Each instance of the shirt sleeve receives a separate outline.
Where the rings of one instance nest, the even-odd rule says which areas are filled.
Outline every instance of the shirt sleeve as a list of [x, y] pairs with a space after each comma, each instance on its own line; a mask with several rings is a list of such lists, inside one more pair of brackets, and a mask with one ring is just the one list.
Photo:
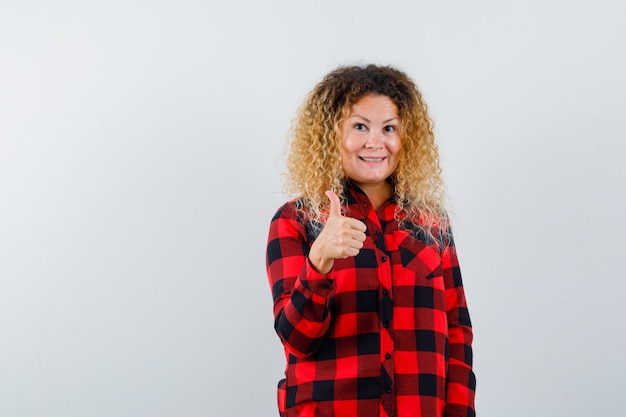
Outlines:
[[308, 357], [319, 349], [330, 324], [330, 300], [334, 286], [332, 271], [326, 275], [319, 274], [308, 261], [309, 246], [304, 225], [298, 221], [292, 209], [287, 205], [278, 211], [270, 226], [267, 248], [267, 271], [274, 302], [275, 329], [285, 347], [294, 355], [301, 358]]
[[473, 353], [472, 348], [473, 334], [462, 282], [456, 251], [453, 240], [442, 252], [442, 259], [446, 292], [446, 303], [449, 337], [449, 367], [447, 377], [446, 417], [475, 417], [475, 410], [474, 401], [476, 380], [472, 369]]

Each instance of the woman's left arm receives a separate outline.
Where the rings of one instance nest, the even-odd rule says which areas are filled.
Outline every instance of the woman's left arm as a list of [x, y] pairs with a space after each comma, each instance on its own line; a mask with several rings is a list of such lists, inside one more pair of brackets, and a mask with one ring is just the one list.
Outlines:
[[471, 322], [467, 306], [456, 250], [453, 239], [451, 239], [448, 245], [442, 252], [442, 259], [444, 279], [446, 288], [446, 303], [449, 340], [449, 367], [447, 377], [446, 417], [475, 417], [475, 408], [474, 404], [476, 380], [472, 369], [473, 355], [472, 347], [473, 335]]

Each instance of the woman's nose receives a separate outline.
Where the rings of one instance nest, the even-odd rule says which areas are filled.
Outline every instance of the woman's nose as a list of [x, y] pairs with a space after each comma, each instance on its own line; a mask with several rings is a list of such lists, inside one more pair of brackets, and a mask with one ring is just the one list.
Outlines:
[[365, 146], [367, 149], [378, 150], [383, 148], [383, 140], [382, 133], [378, 132], [372, 131], [368, 136], [367, 142], [366, 142]]

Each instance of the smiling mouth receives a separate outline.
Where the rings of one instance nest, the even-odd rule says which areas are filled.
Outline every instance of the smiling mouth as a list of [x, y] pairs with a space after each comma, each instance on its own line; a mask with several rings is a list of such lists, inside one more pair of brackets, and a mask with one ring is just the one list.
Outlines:
[[386, 158], [384, 157], [358, 157], [362, 160], [366, 162], [380, 162], [384, 160]]

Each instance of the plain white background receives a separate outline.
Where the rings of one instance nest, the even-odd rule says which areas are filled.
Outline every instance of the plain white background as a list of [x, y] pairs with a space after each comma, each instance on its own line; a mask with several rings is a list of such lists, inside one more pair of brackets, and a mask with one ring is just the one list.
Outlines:
[[623, 264], [625, 226], [626, 82], [624, 7], [620, 1], [318, 1], [1, 1], [0, 6], [0, 415], [10, 417], [276, 416], [275, 386], [283, 370], [283, 352], [274, 331], [264, 255], [268, 221], [286, 197], [281, 194], [282, 150], [289, 125], [306, 92], [326, 73], [340, 64], [376, 62], [395, 65], [409, 73], [422, 89], [435, 121], [469, 305], [475, 327], [475, 366], [478, 378], [477, 409], [485, 417], [621, 415], [626, 369], [623, 294], [625, 290]]

